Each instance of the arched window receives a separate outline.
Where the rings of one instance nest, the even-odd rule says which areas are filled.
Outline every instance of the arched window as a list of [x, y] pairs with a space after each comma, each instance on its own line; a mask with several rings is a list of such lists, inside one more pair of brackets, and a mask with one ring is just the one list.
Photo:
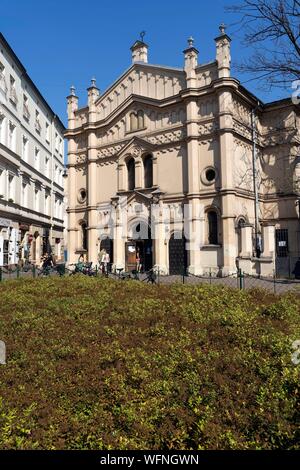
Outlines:
[[138, 118], [136, 114], [137, 113], [132, 112], [130, 115], [130, 130], [133, 131], [137, 130], [138, 126]]
[[87, 228], [87, 224], [84, 220], [82, 223], [81, 221], [81, 236], [82, 248], [83, 250], [87, 250], [88, 248], [88, 243]]
[[127, 163], [128, 181], [128, 190], [134, 190], [135, 188], [135, 162], [133, 158], [130, 158]]
[[144, 159], [144, 187], [147, 188], [151, 188], [153, 185], [153, 164], [152, 157], [151, 155], [147, 155]]
[[238, 254], [239, 256], [242, 252], [242, 234], [241, 229], [245, 224], [246, 223], [244, 218], [240, 218], [238, 221], [237, 227], [238, 243]]
[[143, 129], [144, 127], [144, 112], [141, 110], [140, 109], [137, 113], [138, 127], [138, 129]]
[[218, 217], [216, 212], [214, 211], [210, 211], [207, 213], [208, 223], [208, 243], [213, 245], [217, 245], [218, 243]]

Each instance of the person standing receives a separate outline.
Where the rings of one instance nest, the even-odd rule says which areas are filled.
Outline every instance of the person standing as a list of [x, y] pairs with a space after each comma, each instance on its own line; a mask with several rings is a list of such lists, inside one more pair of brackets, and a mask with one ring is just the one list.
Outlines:
[[139, 274], [141, 271], [141, 267], [142, 267], [141, 263], [141, 259], [139, 250], [137, 250], [136, 255], [136, 269]]

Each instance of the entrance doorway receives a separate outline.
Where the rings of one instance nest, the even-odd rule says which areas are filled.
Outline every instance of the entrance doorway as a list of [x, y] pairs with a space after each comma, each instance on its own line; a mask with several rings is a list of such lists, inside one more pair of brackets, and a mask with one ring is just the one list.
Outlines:
[[151, 231], [148, 225], [144, 222], [137, 222], [133, 228], [132, 233], [132, 239], [126, 243], [125, 248], [125, 254], [126, 270], [128, 271], [136, 269], [137, 263], [137, 255], [139, 255], [141, 266], [141, 271], [146, 271], [150, 270], [153, 266], [153, 248], [152, 244]]
[[186, 240], [184, 236], [183, 236], [181, 232], [176, 232], [171, 235], [169, 242], [169, 275], [182, 275], [186, 271], [187, 265], [187, 253], [185, 245], [186, 245]]

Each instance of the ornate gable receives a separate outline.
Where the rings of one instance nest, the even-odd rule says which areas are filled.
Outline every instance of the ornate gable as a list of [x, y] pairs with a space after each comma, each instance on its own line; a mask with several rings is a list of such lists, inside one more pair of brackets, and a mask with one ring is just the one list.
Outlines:
[[178, 94], [181, 90], [185, 88], [185, 76], [183, 70], [152, 66], [147, 64], [136, 63], [118, 80], [96, 101], [98, 120], [103, 120], [108, 118], [113, 112], [133, 95], [140, 96], [156, 100], [161, 100]]
[[136, 158], [141, 157], [144, 153], [151, 152], [155, 149], [155, 145], [143, 139], [136, 136], [134, 136], [119, 152], [117, 155], [119, 161], [124, 158], [128, 155], [131, 155]]

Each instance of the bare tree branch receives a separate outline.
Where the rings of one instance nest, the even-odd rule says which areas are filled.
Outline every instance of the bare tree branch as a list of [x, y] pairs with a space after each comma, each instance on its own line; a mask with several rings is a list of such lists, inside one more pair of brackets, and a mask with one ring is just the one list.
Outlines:
[[243, 43], [248, 46], [253, 48], [253, 53], [250, 59], [242, 61], [237, 67], [241, 72], [247, 72], [257, 76], [257, 74], [266, 73], [268, 86], [271, 88], [275, 86], [280, 87], [290, 87], [292, 81], [300, 79], [300, 0], [243, 0], [242, 3], [228, 7], [227, 10], [234, 14], [238, 15], [238, 31], [243, 33]]

